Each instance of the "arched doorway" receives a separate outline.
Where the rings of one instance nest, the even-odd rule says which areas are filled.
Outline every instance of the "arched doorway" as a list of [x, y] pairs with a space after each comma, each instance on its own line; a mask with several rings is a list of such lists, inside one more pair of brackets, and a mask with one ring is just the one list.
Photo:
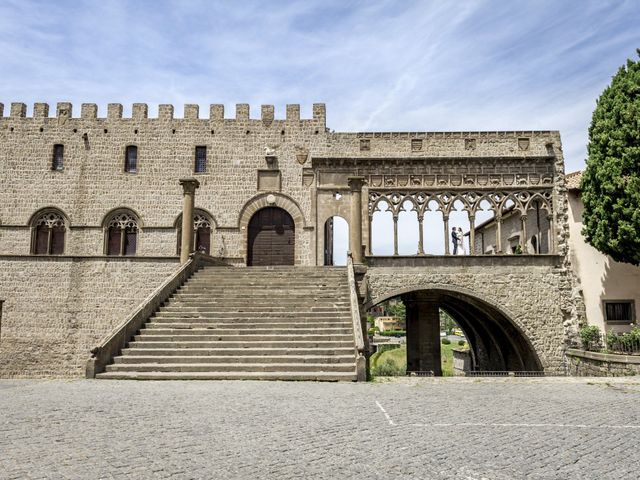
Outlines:
[[256, 212], [252, 217], [248, 226], [247, 266], [294, 265], [295, 237], [295, 224], [290, 214], [282, 208], [274, 207], [266, 207]]
[[406, 372], [431, 372], [437, 376], [442, 375], [441, 364], [441, 332], [442, 311], [459, 325], [470, 348], [470, 372], [539, 372], [543, 370], [541, 363], [534, 348], [526, 336], [506, 314], [496, 307], [471, 295], [452, 290], [438, 289], [407, 289], [394, 295], [387, 295], [368, 304], [371, 314], [375, 316], [375, 306], [386, 300], [395, 299], [403, 304], [405, 311], [404, 321], [406, 333]]
[[343, 266], [347, 264], [347, 255], [349, 244], [349, 227], [347, 221], [343, 218], [339, 216], [332, 216], [325, 222], [324, 231], [324, 266]]

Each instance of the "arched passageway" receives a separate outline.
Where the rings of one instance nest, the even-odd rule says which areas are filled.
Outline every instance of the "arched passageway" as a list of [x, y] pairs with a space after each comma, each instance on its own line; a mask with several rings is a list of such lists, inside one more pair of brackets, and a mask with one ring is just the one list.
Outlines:
[[295, 222], [289, 213], [280, 207], [267, 207], [259, 210], [252, 216], [248, 226], [247, 264], [251, 266], [294, 265], [295, 241]]
[[[441, 373], [440, 309], [446, 311], [457, 323], [463, 331], [470, 345], [471, 369], [476, 371], [493, 372], [533, 372], [542, 371], [542, 365], [533, 347], [518, 327], [498, 308], [470, 295], [450, 290], [434, 289], [426, 290], [422, 289], [403, 293], [394, 297], [401, 299], [406, 309], [406, 326], [407, 372], [431, 372], [438, 377]], [[394, 296], [386, 296], [367, 305], [370, 308], [381, 302]]]
[[349, 244], [349, 227], [347, 221], [343, 218], [339, 216], [332, 216], [325, 221], [324, 230], [324, 266], [330, 266], [334, 265], [341, 266], [346, 265], [347, 261], [347, 255]]

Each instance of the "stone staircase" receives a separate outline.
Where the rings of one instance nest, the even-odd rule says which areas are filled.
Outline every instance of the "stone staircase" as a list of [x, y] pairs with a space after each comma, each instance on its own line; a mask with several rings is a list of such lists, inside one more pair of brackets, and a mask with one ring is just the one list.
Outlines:
[[356, 361], [346, 267], [254, 267], [240, 268], [207, 266], [195, 273], [150, 319], [105, 372], [97, 374], [96, 379], [234, 379], [356, 381]]

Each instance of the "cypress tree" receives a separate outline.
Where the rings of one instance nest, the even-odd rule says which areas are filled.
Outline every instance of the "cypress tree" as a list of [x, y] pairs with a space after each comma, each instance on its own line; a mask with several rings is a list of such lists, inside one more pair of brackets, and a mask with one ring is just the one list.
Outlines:
[[[598, 100], [589, 130], [588, 158], [581, 183], [582, 199], [584, 207], [582, 232], [587, 242], [603, 253], [609, 255], [616, 261], [640, 265], [640, 61], [628, 60], [626, 65], [620, 68]], [[640, 57], [640, 48], [636, 51]]]

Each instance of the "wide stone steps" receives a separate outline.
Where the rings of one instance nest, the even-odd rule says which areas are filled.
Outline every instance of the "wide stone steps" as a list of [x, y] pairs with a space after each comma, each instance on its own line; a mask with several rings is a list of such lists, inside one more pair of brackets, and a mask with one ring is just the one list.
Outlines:
[[[347, 347], [322, 348], [316, 347], [298, 347], [294, 348], [286, 347], [269, 347], [261, 346], [257, 347], [223, 348], [151, 348], [138, 348], [132, 346], [122, 351], [122, 357], [131, 356], [246, 356], [280, 356], [287, 355], [297, 356], [322, 355], [332, 358], [338, 356], [350, 355], [353, 360], [354, 349], [351, 346]], [[120, 357], [116, 357], [116, 361]]]
[[201, 322], [194, 323], [178, 319], [174, 322], [160, 322], [148, 323], [141, 332], [155, 330], [162, 330], [166, 331], [171, 329], [182, 330], [226, 330], [241, 331], [245, 332], [251, 330], [276, 330], [293, 334], [299, 330], [321, 331], [329, 331], [340, 333], [345, 330], [351, 333], [352, 329], [350, 322], [342, 321], [326, 321], [320, 322], [312, 321], [300, 322], [255, 322], [254, 319], [244, 319], [241, 321], [236, 320], [220, 322], [209, 322], [205, 323]]
[[329, 348], [344, 347], [354, 343], [349, 341], [329, 340], [323, 341], [315, 340], [271, 340], [267, 341], [261, 340], [257, 340], [253, 341], [245, 339], [238, 340], [202, 341], [177, 340], [171, 341], [157, 341], [146, 339], [143, 341], [136, 341], [129, 343], [132, 348], [148, 349], [155, 348], [180, 348], [184, 349], [197, 348], [224, 349], [222, 348], [243, 348], [248, 349], [256, 347], [289, 348]]
[[342, 335], [351, 336], [351, 332], [346, 326], [343, 328], [307, 328], [294, 328], [294, 329], [278, 327], [266, 328], [222, 328], [218, 327], [208, 328], [159, 328], [161, 325], [154, 325], [154, 328], [148, 328], [141, 330], [139, 337], [145, 337], [154, 338], [168, 336], [181, 336], [190, 337], [206, 335], [221, 335], [226, 336], [230, 335], [243, 336], [249, 334], [262, 336], [271, 335], [288, 336], [302, 335], [329, 336]]
[[97, 378], [116, 379], [236, 379], [356, 381], [354, 340], [347, 277], [345, 268], [301, 267], [206, 267], [195, 274], [161, 306], [110, 366]]
[[128, 355], [116, 357], [115, 362], [116, 365], [125, 364], [179, 364], [183, 363], [190, 364], [209, 364], [228, 363], [235, 364], [239, 363], [262, 364], [267, 363], [290, 364], [332, 364], [345, 363], [350, 365], [353, 361], [353, 355], [296, 355], [292, 354], [289, 355], [181, 355], [166, 356], [162, 355]]
[[248, 343], [257, 342], [268, 343], [274, 341], [281, 341], [286, 342], [293, 338], [296, 341], [302, 341], [321, 342], [332, 341], [349, 342], [353, 340], [352, 335], [346, 334], [338, 334], [320, 335], [315, 333], [303, 334], [256, 334], [252, 333], [230, 334], [226, 335], [219, 332], [204, 332], [197, 334], [186, 334], [179, 333], [170, 335], [152, 334], [145, 333], [134, 336], [134, 341], [138, 342], [142, 341], [167, 342], [197, 342], [201, 341], [214, 342], [243, 341]]
[[273, 315], [258, 317], [246, 317], [235, 314], [222, 315], [215, 313], [206, 314], [202, 313], [200, 314], [176, 314], [172, 316], [168, 315], [164, 316], [154, 317], [153, 321], [156, 323], [162, 323], [187, 322], [195, 324], [207, 324], [211, 323], [235, 321], [239, 323], [248, 322], [261, 322], [270, 323], [287, 319], [298, 321], [305, 321], [310, 324], [315, 323], [321, 323], [325, 321], [342, 321], [346, 323], [351, 317], [343, 315], [333, 315], [327, 314], [315, 316], [310, 318], [295, 314], [291, 315]]
[[141, 372], [137, 371], [125, 372], [106, 372], [98, 374], [98, 378], [104, 379], [125, 380], [259, 380], [282, 381], [356, 381], [357, 378], [355, 373], [345, 372], [329, 372], [325, 371], [305, 372], [270, 372], [246, 370], [237, 372], [222, 372], [218, 371], [204, 372]]
[[273, 306], [265, 307], [250, 305], [241, 306], [217, 305], [212, 304], [204, 305], [195, 305], [173, 304], [165, 307], [161, 307], [158, 313], [167, 313], [179, 311], [183, 313], [200, 312], [242, 313], [255, 315], [257, 313], [275, 313], [279, 314], [286, 313], [339, 313], [348, 314], [348, 310], [343, 306], [334, 306], [330, 305], [312, 306], [302, 307], [304, 306], [289, 307], [277, 305]]
[[[245, 371], [249, 370], [257, 372], [312, 372], [316, 371], [339, 372], [349, 372], [353, 373], [353, 366], [347, 363], [335, 363], [331, 364], [323, 363], [319, 364], [301, 363], [287, 363], [283, 364], [275, 363], [221, 363], [215, 365], [215, 372], [230, 372]], [[128, 372], [132, 371], [143, 372], [212, 372], [212, 364], [208, 363], [201, 364], [197, 363], [160, 363], [150, 364], [115, 364], [107, 366], [107, 372]]]

